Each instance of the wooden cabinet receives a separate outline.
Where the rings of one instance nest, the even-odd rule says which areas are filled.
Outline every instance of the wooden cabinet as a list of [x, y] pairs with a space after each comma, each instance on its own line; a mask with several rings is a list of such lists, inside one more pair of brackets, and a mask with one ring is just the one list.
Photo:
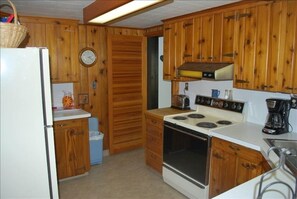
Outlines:
[[60, 121], [54, 122], [55, 142], [56, 159], [57, 167], [58, 179], [61, 179], [82, 174], [87, 172], [90, 168], [89, 138], [88, 125], [88, 119], [76, 119], [74, 120], [70, 120]]
[[22, 42], [21, 47], [47, 47], [49, 50], [50, 63], [51, 79], [53, 83], [72, 82], [77, 82], [79, 79], [78, 47], [78, 20], [55, 19], [51, 18], [33, 17], [19, 17], [23, 24], [28, 28], [28, 34], [25, 40]]
[[297, 33], [297, 1], [276, 1], [274, 2], [267, 2], [266, 4], [254, 6], [236, 11], [236, 30], [237, 34], [236, 49], [237, 55], [235, 60], [234, 83], [234, 87], [239, 88], [258, 90], [279, 92], [292, 93], [297, 93], [297, 89], [296, 84], [297, 80], [296, 73], [297, 69], [296, 56], [296, 47], [297, 43], [296, 39]]
[[220, 194], [257, 176], [262, 174], [270, 168], [267, 162], [260, 152], [226, 141], [213, 137], [212, 140], [212, 145], [210, 163], [210, 173], [209, 190], [209, 194], [210, 198]]
[[212, 61], [221, 61], [221, 49], [222, 41], [221, 37], [222, 31], [222, 16], [221, 12], [216, 14], [211, 14], [209, 15], [201, 16], [194, 18], [194, 52], [193, 61], [211, 62]]
[[193, 60], [193, 48], [195, 44], [193, 42], [193, 19], [186, 19], [181, 21], [172, 23], [164, 23], [164, 50], [163, 63], [164, 61], [163, 68], [163, 79], [165, 80], [188, 81], [192, 78], [179, 77], [177, 68], [183, 64], [184, 62], [188, 61], [188, 62]]
[[146, 164], [150, 166], [159, 172], [162, 173], [163, 153], [163, 119], [146, 114], [145, 116], [146, 118], [146, 149], [145, 147], [146, 153], [145, 151], [146, 157]]
[[78, 51], [78, 25], [58, 24], [46, 24], [46, 44], [49, 49], [51, 72], [51, 78], [52, 82], [77, 82], [79, 79], [79, 74]]

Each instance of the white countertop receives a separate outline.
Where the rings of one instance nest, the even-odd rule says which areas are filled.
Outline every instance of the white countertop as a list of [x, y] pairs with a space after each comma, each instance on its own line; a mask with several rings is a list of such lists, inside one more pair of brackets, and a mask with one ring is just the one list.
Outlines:
[[90, 113], [85, 111], [81, 109], [68, 109], [66, 110], [54, 110], [53, 113], [53, 120], [56, 121], [68, 120], [75, 119], [86, 118], [91, 116], [91, 114]]
[[[279, 135], [270, 135], [262, 133], [263, 126], [251, 123], [241, 123], [233, 126], [217, 129], [210, 133], [210, 136], [212, 136], [220, 138], [261, 152], [268, 159], [266, 152], [269, 148], [268, 144], [262, 138], [286, 139], [297, 140], [297, 133], [287, 133]], [[215, 199], [250, 199], [257, 198], [260, 180], [261, 176], [255, 178], [215, 197]], [[279, 170], [266, 177], [263, 184], [262, 189], [268, 184], [277, 180], [281, 180], [287, 183], [294, 189], [295, 185], [295, 179], [291, 176], [282, 170]], [[263, 199], [265, 198], [274, 199], [287, 198], [288, 194], [288, 190], [285, 186], [280, 184], [276, 184], [271, 187], [275, 190], [267, 192], [263, 195]], [[269, 159], [273, 164], [277, 164], [279, 160], [278, 156], [274, 152], [270, 152]]]

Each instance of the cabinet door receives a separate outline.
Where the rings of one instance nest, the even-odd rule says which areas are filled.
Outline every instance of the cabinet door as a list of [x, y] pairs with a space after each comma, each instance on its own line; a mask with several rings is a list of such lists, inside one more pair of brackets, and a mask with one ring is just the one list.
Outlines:
[[235, 171], [236, 167], [236, 157], [232, 154], [225, 152], [224, 151], [219, 149], [214, 148], [212, 149], [211, 158], [210, 176], [209, 189], [209, 197], [211, 198], [216, 196], [223, 192], [228, 190], [232, 188], [236, 185], [236, 175], [234, 171]]
[[88, 127], [87, 119], [83, 119], [81, 120], [74, 120], [55, 122], [54, 126], [55, 134], [55, 142], [56, 152], [57, 168], [58, 178], [60, 179], [73, 176], [82, 174], [89, 170], [90, 166], [89, 152]]
[[230, 12], [225, 12], [221, 15], [223, 15], [222, 30], [222, 61], [234, 61], [234, 57], [236, 56], [235, 48], [234, 48], [236, 36], [237, 36], [237, 32], [235, 31], [235, 27], [236, 15], [235, 11], [228, 11]]
[[193, 19], [189, 19], [182, 22], [183, 30], [184, 33], [183, 34], [184, 39], [182, 40], [184, 41], [183, 48], [183, 62], [189, 62], [193, 61]]
[[164, 24], [164, 38], [163, 42], [164, 44], [163, 63], [163, 79], [166, 80], [172, 80], [174, 77], [174, 73], [173, 71], [175, 67], [175, 24]]
[[296, 81], [297, 62], [296, 57], [297, 38], [296, 40], [297, 32], [297, 2], [295, 1], [286, 1], [286, 17], [285, 21], [286, 27], [285, 39], [284, 48], [284, 56], [282, 73], [281, 84], [281, 91], [288, 93], [297, 93]]
[[210, 61], [213, 59], [212, 55], [213, 39], [213, 32], [214, 16], [212, 15], [207, 15], [209, 16], [205, 16], [201, 17], [201, 26], [202, 26], [200, 42], [201, 48], [201, 61]]
[[51, 68], [51, 78], [53, 82], [73, 82], [78, 81], [79, 76], [78, 73], [79, 68], [78, 67], [78, 27], [74, 25], [49, 24], [46, 24], [46, 42], [49, 49], [50, 60]]
[[239, 157], [237, 161], [236, 178], [236, 186], [241, 184], [261, 174], [262, 172], [262, 168], [261, 159], [253, 161], [242, 158]]
[[249, 8], [238, 11], [237, 16], [238, 20], [236, 25], [238, 30], [238, 42], [236, 47], [238, 54], [235, 59], [235, 67], [234, 71], [235, 77], [234, 84], [236, 88], [253, 89], [254, 84], [253, 84], [255, 64], [256, 34], [256, 9], [255, 7]]

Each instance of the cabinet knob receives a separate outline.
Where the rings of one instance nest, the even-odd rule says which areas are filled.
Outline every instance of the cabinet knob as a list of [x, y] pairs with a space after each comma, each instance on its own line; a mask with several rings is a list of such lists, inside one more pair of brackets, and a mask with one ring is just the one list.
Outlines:
[[239, 151], [240, 149], [240, 148], [234, 145], [229, 145], [229, 148], [233, 149], [231, 150]]
[[238, 83], [249, 83], [249, 81], [247, 80], [236, 79], [235, 82]]
[[273, 88], [273, 86], [271, 85], [262, 85], [261, 88], [263, 90]]
[[220, 159], [225, 160], [225, 158], [219, 154], [218, 153], [214, 153], [213, 156], [214, 157]]

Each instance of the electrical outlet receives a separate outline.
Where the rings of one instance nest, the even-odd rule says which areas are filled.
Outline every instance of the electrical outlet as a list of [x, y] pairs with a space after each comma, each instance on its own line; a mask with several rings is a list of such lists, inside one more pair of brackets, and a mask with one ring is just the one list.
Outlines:
[[89, 102], [89, 95], [87, 94], [78, 94], [78, 101], [80, 105], [84, 104], [88, 104]]
[[293, 109], [297, 109], [297, 96], [291, 96], [291, 108]]
[[188, 83], [185, 83], [185, 90], [188, 91], [189, 90], [189, 86]]

